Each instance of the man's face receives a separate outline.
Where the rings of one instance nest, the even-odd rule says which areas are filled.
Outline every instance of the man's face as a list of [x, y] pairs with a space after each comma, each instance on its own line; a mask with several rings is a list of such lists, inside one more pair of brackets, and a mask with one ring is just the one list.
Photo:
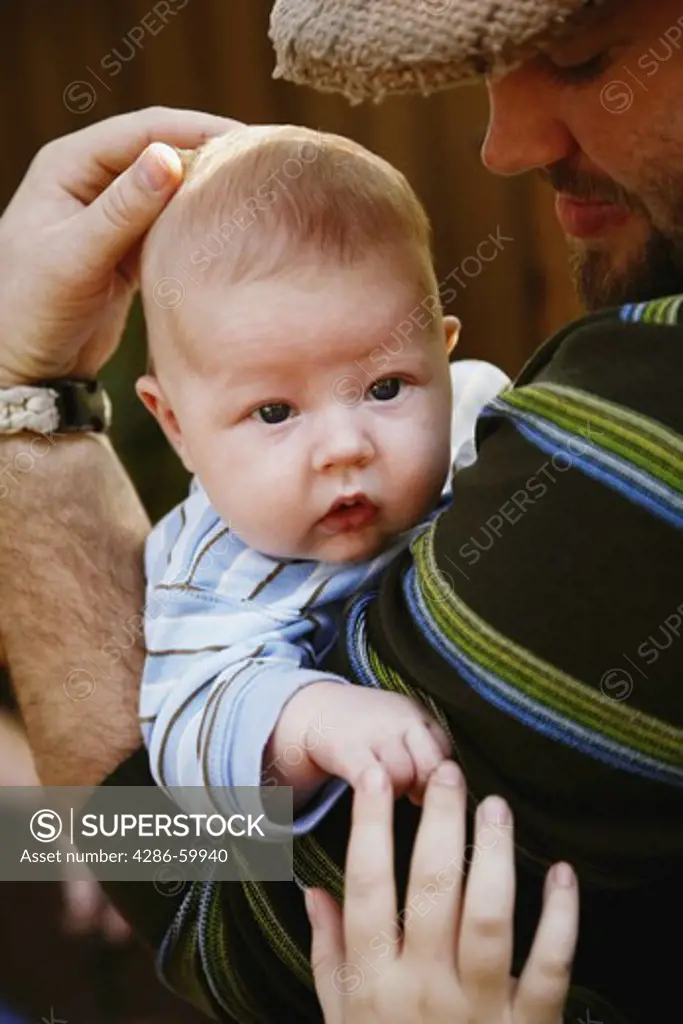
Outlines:
[[507, 176], [536, 168], [556, 191], [556, 213], [570, 244], [574, 274], [581, 297], [588, 309], [683, 292], [683, 8], [677, 0], [621, 0], [596, 24], [570, 40], [548, 46], [545, 53], [502, 78], [488, 83], [491, 105], [490, 124], [481, 155], [487, 168]]

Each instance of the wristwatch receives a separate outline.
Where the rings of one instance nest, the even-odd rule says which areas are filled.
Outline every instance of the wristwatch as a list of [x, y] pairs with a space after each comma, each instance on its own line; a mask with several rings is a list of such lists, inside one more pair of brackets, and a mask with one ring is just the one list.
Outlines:
[[112, 416], [111, 402], [101, 383], [97, 380], [56, 379], [41, 381], [31, 385], [0, 386], [0, 434], [11, 434], [27, 431], [49, 434], [55, 433], [102, 432], [110, 428]]

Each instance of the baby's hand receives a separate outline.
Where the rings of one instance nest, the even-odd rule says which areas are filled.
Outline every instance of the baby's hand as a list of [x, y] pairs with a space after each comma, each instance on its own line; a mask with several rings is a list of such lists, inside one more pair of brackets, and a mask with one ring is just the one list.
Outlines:
[[[325, 776], [338, 776], [354, 786], [362, 773], [374, 765], [381, 764], [389, 774], [396, 796], [408, 793], [413, 802], [419, 803], [430, 774], [451, 753], [449, 741], [444, 731], [421, 705], [405, 696], [353, 685], [322, 681], [310, 685], [298, 692], [286, 705], [272, 737], [269, 753], [274, 763], [280, 753], [280, 783], [294, 786], [297, 804], [324, 780]], [[297, 744], [300, 752], [296, 758], [284, 758], [284, 752], [288, 742], [290, 747]], [[290, 772], [284, 770], [284, 761], [297, 762]]]

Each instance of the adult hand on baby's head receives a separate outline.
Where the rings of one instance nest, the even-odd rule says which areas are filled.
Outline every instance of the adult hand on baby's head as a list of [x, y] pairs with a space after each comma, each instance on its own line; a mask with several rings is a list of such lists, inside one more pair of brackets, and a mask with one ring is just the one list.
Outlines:
[[87, 377], [96, 374], [118, 345], [135, 291], [134, 250], [182, 180], [181, 162], [171, 147], [193, 148], [241, 123], [229, 119], [194, 111], [152, 108], [111, 118], [47, 144], [40, 150], [0, 221], [0, 385], [67, 376]]

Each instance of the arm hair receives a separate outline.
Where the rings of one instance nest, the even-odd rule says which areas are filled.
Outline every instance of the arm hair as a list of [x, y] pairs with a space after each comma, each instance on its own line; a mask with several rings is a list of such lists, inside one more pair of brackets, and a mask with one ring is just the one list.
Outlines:
[[100, 434], [46, 439], [31, 449], [31, 435], [0, 436], [0, 641], [41, 781], [49, 785], [97, 785], [142, 743], [137, 720], [138, 691], [144, 655], [141, 614], [143, 609], [143, 546], [150, 524], [137, 495], [109, 442]]

